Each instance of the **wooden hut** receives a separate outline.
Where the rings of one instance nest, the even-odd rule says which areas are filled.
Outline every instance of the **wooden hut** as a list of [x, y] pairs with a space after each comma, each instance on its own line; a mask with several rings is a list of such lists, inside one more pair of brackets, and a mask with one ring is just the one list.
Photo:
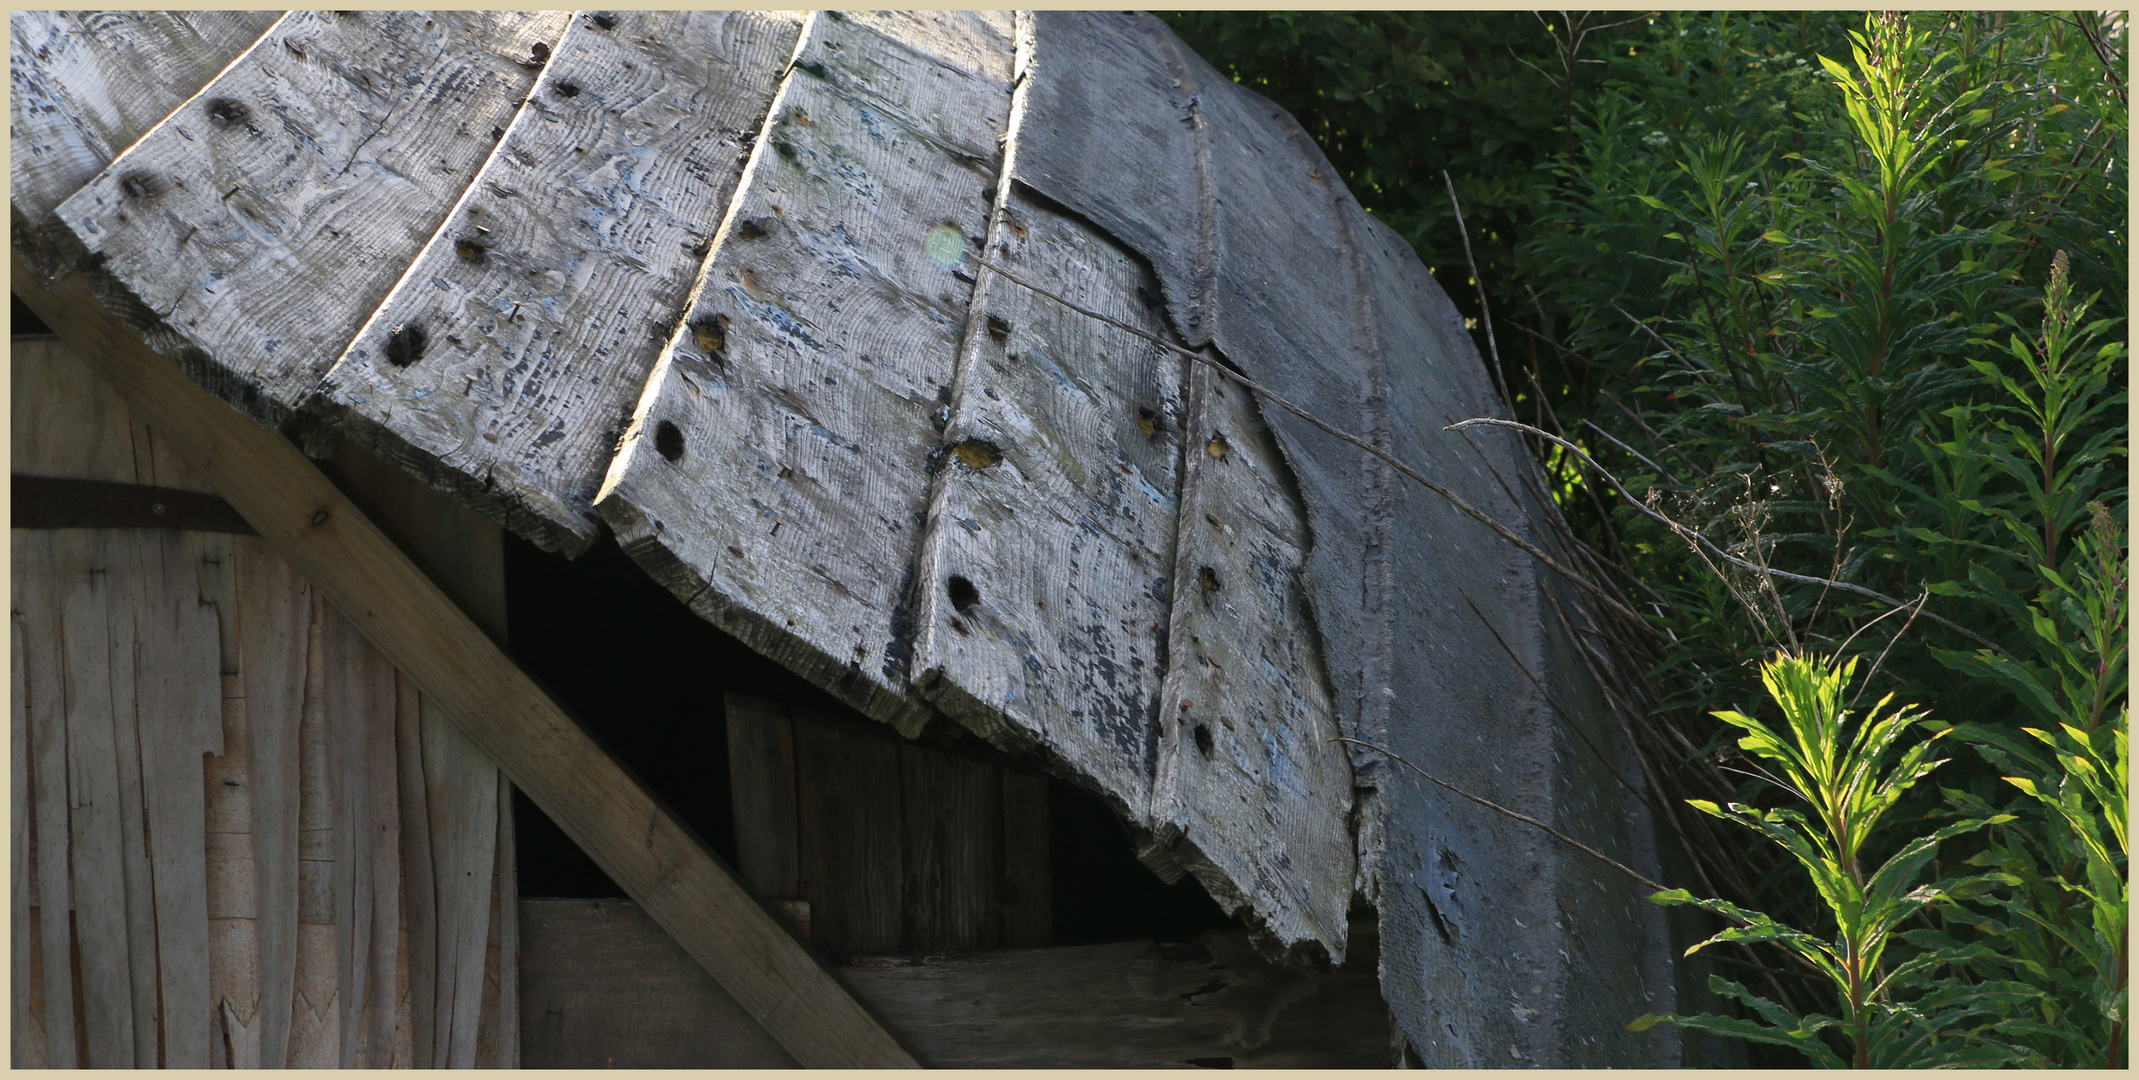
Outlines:
[[[1406, 243], [1365, 213], [1289, 115], [1215, 73], [1151, 17], [1114, 13], [15, 13], [11, 18], [13, 290], [56, 336], [14, 344], [14, 1062], [21, 1065], [1188, 1064], [1652, 1065], [1676, 1062], [1675, 1044], [1621, 1026], [1674, 1000], [1668, 935], [1637, 883], [1475, 794], [1654, 875], [1659, 854], [1630, 758], [1593, 679], [1581, 597], [1552, 576], [1537, 470], [1513, 440], [1443, 430], [1496, 405], [1462, 321]], [[1068, 943], [1067, 820], [1088, 804], [1126, 855], [1229, 920], [1187, 940]], [[539, 672], [513, 620], [556, 599], [507, 571], [612, 551], [640, 598], [577, 624], [565, 659]], [[589, 733], [598, 704], [565, 704], [574, 661], [659, 623], [669, 717]], [[533, 899], [515, 822], [559, 828], [631, 901]], [[692, 827], [679, 808], [709, 792], [720, 811]]]

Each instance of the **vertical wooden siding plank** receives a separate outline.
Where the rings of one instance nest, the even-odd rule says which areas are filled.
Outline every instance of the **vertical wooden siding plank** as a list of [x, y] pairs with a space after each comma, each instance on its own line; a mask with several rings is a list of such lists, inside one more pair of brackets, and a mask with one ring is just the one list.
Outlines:
[[246, 763], [253, 804], [252, 855], [254, 869], [259, 1012], [256, 1020], [259, 1061], [264, 1067], [283, 1068], [289, 1063], [299, 921], [300, 729], [304, 703], [311, 604], [310, 591], [294, 571], [260, 540], [246, 537], [237, 541], [239, 651], [247, 733]]
[[107, 588], [105, 595], [113, 717], [113, 742], [117, 755], [129, 962], [133, 1007], [135, 1068], [154, 1068], [162, 1064], [163, 1046], [155, 898], [147, 788], [140, 731], [143, 702], [140, 661], [142, 629], [140, 622], [147, 603], [147, 587], [140, 561], [157, 542], [154, 537], [136, 531], [106, 530], [104, 565]]
[[396, 957], [398, 952], [400, 891], [399, 886], [398, 787], [394, 773], [394, 670], [339, 612], [328, 606], [323, 622], [328, 682], [328, 720], [334, 765], [335, 896], [338, 964], [339, 1052], [343, 1067], [383, 1067], [391, 1046]]
[[497, 881], [492, 922], [499, 963], [495, 1006], [486, 1008], [485, 1016], [496, 1019], [496, 1049], [487, 1067], [499, 1069], [520, 1068], [519, 957], [520, 937], [512, 786], [501, 771], [499, 780], [498, 827], [496, 846]]
[[427, 698], [422, 703], [423, 753], [437, 899], [438, 957], [438, 1016], [432, 1060], [433, 1067], [474, 1068], [481, 1016], [495, 855], [498, 770]]
[[303, 695], [297, 726], [298, 747], [296, 925], [290, 1043], [287, 1068], [336, 1068], [340, 1062], [340, 1019], [337, 1003], [341, 969], [335, 915], [335, 855], [337, 824], [330, 773], [330, 734], [327, 723], [331, 665], [323, 630], [329, 606], [310, 589], [304, 642]]
[[777, 703], [730, 693], [725, 697], [732, 801], [739, 875], [753, 896], [762, 901], [798, 899], [797, 843], [794, 734], [788, 716]]
[[55, 207], [247, 48], [280, 14], [272, 11], [89, 12], [83, 11], [15, 11], [10, 16], [11, 203], [30, 223], [43, 225]]
[[799, 890], [810, 905], [811, 941], [825, 955], [894, 950], [900, 946], [904, 892], [898, 744], [875, 733], [854, 731], [846, 721], [793, 713], [798, 803]]
[[357, 1059], [361, 1068], [388, 1068], [393, 1045], [401, 936], [402, 901], [396, 756], [396, 672], [386, 657], [365, 641], [362, 648], [362, 777], [366, 788], [363, 819], [353, 826], [363, 833], [361, 857], [366, 864], [366, 902], [371, 911], [370, 947], [364, 970], [367, 990], [363, 1003], [362, 1041]]
[[[254, 830], [253, 779], [250, 773], [251, 745], [244, 708], [242, 667], [232, 666], [225, 686], [236, 685], [236, 693], [223, 700], [222, 751], [207, 758], [205, 825], [205, 902], [208, 930], [208, 998], [213, 1019], [209, 1040], [211, 1068], [260, 1068], [260, 984], [258, 872]], [[233, 630], [244, 614], [233, 592], [220, 609]], [[237, 586], [233, 543], [221, 553], [233, 588]]]
[[26, 669], [30, 675], [28, 709], [37, 827], [39, 926], [43, 977], [44, 1031], [49, 1066], [71, 1069], [79, 1064], [75, 981], [73, 977], [71, 804], [64, 652], [64, 595], [73, 578], [86, 572], [78, 548], [80, 533], [13, 532], [23, 573], [16, 575], [14, 601], [26, 627]]
[[1006, 898], [1000, 944], [1009, 948], [1041, 947], [1051, 944], [1052, 923], [1048, 783], [1046, 775], [1006, 766], [1001, 770], [1003, 859], [1001, 894]]
[[249, 770], [251, 741], [245, 711], [239, 571], [236, 560], [241, 537], [188, 532], [178, 538], [198, 579], [200, 602], [213, 612], [219, 626], [220, 706], [218, 739], [206, 762], [206, 793], [204, 822], [208, 1000], [211, 1017], [208, 1046], [211, 1068], [256, 1068], [260, 1066], [258, 892], [253, 826], [252, 779]]
[[[33, 916], [36, 882], [32, 879], [31, 846], [35, 825], [30, 768], [28, 659], [24, 643], [23, 618], [18, 607], [10, 616], [11, 694], [10, 882], [11, 952], [10, 994], [11, 1016], [11, 1068], [48, 1068], [44, 1034], [32, 1012], [32, 1001], [41, 996], [41, 987], [35, 985], [35, 927]], [[25, 580], [22, 533], [15, 534], [11, 570], [17, 598]]]
[[129, 962], [127, 906], [117, 748], [114, 744], [114, 678], [105, 601], [110, 583], [105, 568], [104, 533], [71, 529], [55, 537], [57, 586], [63, 591], [60, 641], [66, 676], [67, 789], [74, 892], [88, 1066], [129, 1068], [136, 1066], [132, 979]]
[[11, 364], [11, 471], [22, 474], [132, 482], [138, 482], [127, 408], [98, 370], [57, 340], [13, 341], [9, 348]]
[[437, 901], [423, 756], [420, 692], [409, 678], [397, 674], [396, 731], [404, 917], [410, 979], [411, 1046], [408, 1067], [430, 1069], [437, 1025], [438, 977]]
[[136, 607], [137, 643], [138, 735], [152, 874], [156, 970], [161, 995], [163, 1067], [206, 1068], [209, 1062], [208, 1036], [215, 1014], [209, 992], [205, 814], [203, 755], [220, 746], [222, 713], [220, 635], [212, 610], [201, 605], [198, 573], [175, 532], [145, 529], [134, 534], [135, 559], [129, 568], [139, 583], [140, 606]]
[[[557, 42], [542, 73], [479, 175], [322, 383], [321, 398], [352, 433], [380, 453], [550, 549], [584, 551], [601, 533], [591, 505], [621, 427], [689, 293], [748, 149], [793, 49], [801, 18], [793, 13], [686, 11], [582, 14]], [[403, 327], [420, 328], [426, 342], [420, 364], [393, 358], [384, 343]]]
[[901, 741], [899, 768], [903, 792], [902, 819], [904, 831], [904, 948], [926, 950], [971, 950], [998, 945], [1001, 829], [1000, 783], [996, 766]]

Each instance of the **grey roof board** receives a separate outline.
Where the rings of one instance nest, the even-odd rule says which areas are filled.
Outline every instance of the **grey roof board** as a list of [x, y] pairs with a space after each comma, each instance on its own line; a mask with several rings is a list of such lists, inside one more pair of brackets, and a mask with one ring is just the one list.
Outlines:
[[[1366, 213], [1290, 116], [1214, 71], [1149, 15], [921, 12], [777, 16], [296, 13], [265, 31], [202, 22], [189, 87], [146, 94], [123, 59], [155, 20], [83, 21], [94, 41], [13, 56], [15, 153], [70, 162], [72, 192], [16, 181], [16, 247], [48, 274], [94, 251], [99, 294], [199, 381], [263, 422], [356, 437], [538, 544], [575, 553], [607, 529], [690, 608], [869, 714], [911, 733], [939, 712], [1107, 797], [1161, 875], [1193, 874], [1276, 955], [1343, 961], [1348, 906], [1362, 898], [1381, 911], [1380, 981], [1397, 1025], [1427, 1064], [1654, 1065], [1676, 1060], [1672, 1039], [1621, 1031], [1628, 1018], [1672, 1005], [1663, 924], [1633, 884], [1529, 826], [1455, 797], [1344, 736], [1378, 744], [1470, 791], [1533, 814], [1640, 869], [1656, 862], [1652, 826], [1613, 775], [1629, 773], [1562, 610], [1581, 620], [1572, 591], [1443, 497], [1222, 373], [1217, 363], [1428, 475], [1538, 545], [1535, 467], [1507, 434], [1451, 435], [1443, 424], [1497, 409], [1479, 357], [1448, 299], [1403, 240]], [[17, 44], [51, 31], [52, 16], [14, 14]], [[116, 128], [84, 102], [137, 101]], [[388, 61], [426, 78], [382, 83]]]
[[[1406, 243], [1361, 211], [1319, 151], [1284, 111], [1217, 74], [1149, 15], [1038, 12], [1023, 77], [1033, 85], [1015, 156], [1017, 178], [1130, 243], [1156, 267], [1177, 325], [1192, 342], [1209, 341], [1253, 379], [1333, 425], [1360, 434], [1514, 528], [1530, 518], [1508, 484], [1532, 467], [1506, 436], [1468, 441], [1441, 428], [1454, 420], [1498, 412], [1481, 362], [1453, 307]], [[1264, 407], [1305, 496], [1312, 539], [1309, 579], [1340, 712], [1352, 732], [1489, 799], [1565, 824], [1586, 819], [1623, 858], [1644, 825], [1620, 789], [1585, 766], [1517, 662], [1557, 684], [1583, 682], [1540, 607], [1541, 568], [1444, 500], [1296, 416]], [[1360, 843], [1366, 890], [1383, 911], [1383, 987], [1400, 1024], [1428, 1064], [1652, 1065], [1669, 1044], [1629, 1039], [1620, 1029], [1635, 1014], [1668, 1006], [1669, 986], [1649, 974], [1658, 996], [1629, 994], [1628, 977], [1663, 946], [1662, 925], [1626, 878], [1603, 881], [1594, 862], [1531, 828], [1454, 797], [1364, 749], [1354, 759], [1365, 798]], [[1482, 628], [1465, 590], [1516, 649], [1512, 660]], [[1608, 903], [1577, 902], [1576, 881]], [[1562, 646], [1560, 663], [1543, 666], [1548, 642]]]

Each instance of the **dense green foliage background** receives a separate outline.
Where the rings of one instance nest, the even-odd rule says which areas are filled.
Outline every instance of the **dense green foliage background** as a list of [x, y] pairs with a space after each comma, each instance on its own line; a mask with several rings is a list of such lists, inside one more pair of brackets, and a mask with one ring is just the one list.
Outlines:
[[[1466, 315], [1483, 317], [1443, 171], [1460, 199], [1499, 350], [1477, 335], [1519, 419], [1566, 441], [1532, 438], [1562, 511], [1609, 585], [1645, 611], [1645, 625], [1617, 628], [1623, 653], [1648, 673], [1638, 710], [1659, 805], [1695, 798], [1789, 815], [1805, 796], [1754, 760], [1761, 754], [1711, 710], [1799, 717], [1761, 689], [1761, 663], [1779, 656], [1861, 657], [1854, 699], [1893, 694], [1926, 714], [1892, 750], [1941, 739], [1928, 781], [1899, 786], [1863, 864], [1893, 866], [1937, 835], [1905, 887], [1934, 890], [1896, 929], [1878, 993], [1837, 986], [1775, 933], [1735, 928], [1731, 1015], [1676, 1020], [1822, 1060], [2120, 1065], [2126, 1052], [2125, 880], [2128, 160], [2124, 16], [2087, 13], [1661, 13], [1643, 17], [1517, 12], [1195, 13], [1168, 16], [1176, 31], [1220, 70], [1293, 111], [1371, 211], [1406, 235]], [[1816, 860], [1777, 854], [1714, 807], [1671, 820], [1690, 847], [1697, 891], [1825, 941], [1856, 918]], [[1618, 489], [1571, 451], [1586, 453], [1625, 484]]]

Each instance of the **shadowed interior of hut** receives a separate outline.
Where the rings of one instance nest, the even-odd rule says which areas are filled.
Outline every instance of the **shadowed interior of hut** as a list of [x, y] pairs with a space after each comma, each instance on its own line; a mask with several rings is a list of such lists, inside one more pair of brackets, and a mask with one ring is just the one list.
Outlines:
[[[590, 734], [629, 768], [732, 868], [739, 863], [725, 696], [735, 692], [807, 713], [861, 739], [890, 742], [899, 737], [693, 614], [639, 569], [607, 538], [578, 560], [568, 560], [508, 535], [505, 541], [510, 650], [527, 670], [573, 712]], [[1131, 940], [1186, 941], [1207, 931], [1239, 927], [1190, 876], [1168, 885], [1135, 859], [1128, 832], [1098, 796], [1060, 780], [1045, 781], [1048, 900], [1043, 941], [1021, 934], [1018, 944], [1078, 945]], [[626, 894], [523, 795], [515, 800], [519, 890], [523, 898], [620, 898]], [[969, 762], [1009, 763], [1006, 756], [939, 716], [917, 743]], [[908, 931], [897, 949], [839, 948], [837, 942], [817, 941], [825, 952], [910, 952], [929, 945]]]

